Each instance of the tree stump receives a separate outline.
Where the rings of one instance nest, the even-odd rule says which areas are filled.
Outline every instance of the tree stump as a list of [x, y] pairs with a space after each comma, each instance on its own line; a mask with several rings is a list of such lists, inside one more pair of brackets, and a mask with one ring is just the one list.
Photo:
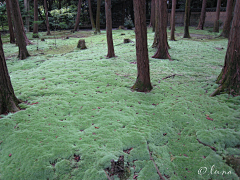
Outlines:
[[87, 49], [86, 45], [85, 44], [85, 40], [84, 39], [80, 39], [78, 42], [77, 48], [83, 49]]
[[124, 43], [130, 43], [132, 41], [129, 39], [124, 39]]

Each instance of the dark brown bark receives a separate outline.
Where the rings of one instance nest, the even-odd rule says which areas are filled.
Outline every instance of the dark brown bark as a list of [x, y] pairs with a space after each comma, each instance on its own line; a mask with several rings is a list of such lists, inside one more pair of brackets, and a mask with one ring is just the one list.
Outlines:
[[136, 45], [137, 66], [137, 68], [138, 72], [136, 81], [134, 85], [133, 84], [132, 89], [137, 91], [140, 92], [148, 92], [152, 90], [152, 86], [150, 80], [149, 59], [148, 55], [147, 38], [146, 16], [146, 8], [145, 3], [146, 5], [146, 0], [133, 0], [134, 4], [134, 17], [135, 25]]
[[51, 35], [50, 30], [48, 16], [48, 11], [47, 4], [47, 0], [44, 0], [45, 13], [46, 19], [46, 25], [47, 31], [47, 35]]
[[93, 16], [91, 4], [91, 0], [88, 0], [89, 10], [90, 17], [92, 28], [94, 31], [96, 28]]
[[74, 32], [79, 30], [80, 17], [81, 13], [82, 0], [79, 0], [78, 3], [78, 10], [76, 18], [75, 25], [73, 31]]
[[155, 5], [154, 9], [155, 15], [155, 23], [154, 23], [155, 25], [153, 30], [155, 33], [154, 37], [154, 41], [152, 45], [152, 48], [157, 48], [159, 44], [160, 35], [159, 32], [160, 21], [159, 23], [160, 19], [159, 14], [158, 14], [160, 9], [159, 8], [159, 0], [152, 0], [156, 2], [154, 3]]
[[206, 15], [206, 6], [207, 0], [203, 0], [202, 5], [201, 13], [199, 23], [197, 28], [195, 29], [199, 30], [203, 30], [204, 28], [205, 21]]
[[224, 23], [222, 32], [220, 36], [227, 38], [229, 37], [229, 33], [231, 28], [232, 15], [233, 7], [233, 0], [228, 0], [227, 5], [226, 14], [226, 18]]
[[176, 4], [176, 0], [172, 0], [172, 4], [171, 17], [171, 35], [170, 40], [176, 41], [175, 40], [175, 16]]
[[[21, 59], [25, 59], [29, 56], [30, 56], [27, 50], [26, 45], [26, 34], [24, 32], [23, 25], [21, 17], [20, 9], [18, 4], [18, 0], [10, 0], [10, 6], [12, 10], [12, 13], [14, 25], [16, 38], [17, 43], [19, 48], [19, 52], [18, 57]], [[30, 42], [28, 39], [27, 40]]]
[[160, 37], [157, 51], [154, 55], [153, 58], [164, 59], [171, 59], [171, 58], [168, 52], [167, 34], [167, 25], [166, 21], [167, 15], [167, 1], [165, 0], [159, 0], [159, 10], [157, 15], [159, 16], [159, 23], [158, 27], [156, 26], [159, 30], [159, 33]]
[[106, 32], [107, 37], [108, 51], [107, 57], [109, 58], [114, 57], [115, 57], [113, 42], [112, 33], [112, 22], [111, 7], [111, 0], [105, 0], [105, 7], [106, 23], [106, 28], [107, 34]]
[[96, 29], [95, 33], [100, 33], [100, 14], [101, 0], [97, 0], [97, 6], [96, 21]]
[[11, 10], [10, 9], [9, 0], [4, 1], [6, 2], [6, 8], [7, 12], [8, 24], [10, 36], [10, 43], [15, 43], [16, 42], [15, 39], [13, 28], [12, 19]]
[[2, 46], [1, 33], [0, 36], [0, 114], [11, 112], [15, 112], [21, 109], [19, 107], [18, 105], [20, 102], [16, 97], [13, 89], [8, 71], [4, 54]]
[[126, 11], [125, 13], [126, 7], [126, 0], [123, 0], [122, 5], [122, 15], [121, 22], [122, 20], [121, 25], [124, 26], [125, 18]]
[[152, 27], [154, 32], [155, 30], [155, 0], [151, 0], [151, 15], [149, 27]]
[[217, 4], [216, 13], [216, 18], [214, 24], [213, 32], [219, 32], [219, 20], [220, 14], [221, 0], [218, 0]]
[[226, 53], [224, 66], [220, 74], [217, 79], [217, 83], [221, 85], [210, 95], [213, 96], [220, 94], [220, 92], [226, 92], [234, 96], [240, 95], [240, 0], [236, 0], [236, 1], [233, 20], [228, 43], [227, 51]]
[[184, 24], [184, 34], [183, 38], [191, 38], [189, 32], [190, 15], [190, 8], [191, 0], [186, 0], [185, 5], [185, 9]]
[[34, 21], [33, 32], [33, 36], [31, 37], [35, 38], [39, 38], [38, 33], [38, 0], [34, 0]]

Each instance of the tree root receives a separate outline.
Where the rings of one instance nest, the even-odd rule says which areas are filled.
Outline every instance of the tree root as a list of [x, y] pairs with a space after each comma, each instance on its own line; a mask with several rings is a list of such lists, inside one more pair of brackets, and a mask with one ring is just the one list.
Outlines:
[[220, 92], [222, 92], [222, 86], [220, 86], [209, 96], [212, 97], [213, 97], [217, 95], [220, 95]]

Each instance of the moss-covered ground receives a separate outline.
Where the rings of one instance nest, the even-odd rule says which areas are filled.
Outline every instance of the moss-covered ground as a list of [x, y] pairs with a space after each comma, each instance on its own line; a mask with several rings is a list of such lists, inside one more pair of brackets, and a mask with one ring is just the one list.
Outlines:
[[[14, 44], [4, 43], [4, 49], [11, 80], [17, 97], [25, 102], [19, 105], [25, 109], [13, 114], [2, 115], [0, 119], [0, 180], [45, 180], [50, 179], [103, 180], [107, 179], [105, 168], [111, 168], [111, 159], [117, 161], [120, 156], [124, 154], [124, 164], [127, 172], [125, 178], [143, 180], [156, 180], [160, 179], [156, 169], [150, 158], [148, 147], [160, 172], [164, 177], [173, 180], [211, 179], [215, 180], [228, 179], [239, 179], [232, 166], [225, 163], [224, 157], [233, 155], [238, 158], [240, 154], [240, 97], [234, 97], [224, 94], [214, 97], [208, 97], [218, 86], [215, 81], [223, 66], [227, 45], [227, 39], [215, 38], [219, 33], [212, 33], [207, 30], [199, 31], [190, 28], [191, 39], [182, 39], [183, 28], [179, 26], [176, 30], [176, 41], [169, 41], [170, 48], [169, 53], [174, 61], [150, 58], [157, 50], [151, 48], [154, 36], [152, 30], [148, 28], [148, 38], [151, 80], [154, 89], [148, 93], [132, 92], [130, 88], [135, 82], [137, 73], [134, 30], [114, 30], [113, 35], [116, 58], [107, 59], [106, 31], [102, 31], [101, 35], [93, 35], [93, 31], [82, 31], [72, 34], [68, 31], [56, 32], [51, 36], [45, 36], [45, 32], [40, 33], [40, 37], [45, 39], [45, 41], [31, 39], [34, 44], [27, 47], [31, 56], [24, 60], [17, 60], [18, 49]], [[84, 38], [88, 49], [80, 50], [76, 48], [79, 38]], [[122, 43], [124, 38], [129, 38], [132, 42], [126, 44]], [[2, 35], [3, 42], [8, 42], [8, 35]], [[110, 178], [119, 179], [116, 174]]]

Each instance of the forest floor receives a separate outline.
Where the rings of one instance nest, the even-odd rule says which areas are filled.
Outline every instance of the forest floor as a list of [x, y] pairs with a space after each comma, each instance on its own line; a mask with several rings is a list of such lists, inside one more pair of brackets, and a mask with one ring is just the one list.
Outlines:
[[[151, 47], [154, 36], [152, 30], [148, 28], [148, 38], [151, 80], [154, 89], [148, 93], [131, 92], [131, 87], [135, 82], [137, 74], [135, 43], [135, 35], [133, 30], [114, 30], [113, 35], [116, 57], [107, 59], [106, 31], [102, 31], [100, 35], [94, 35], [92, 31], [80, 31], [73, 34], [68, 31], [52, 32], [52, 36], [45, 36], [46, 32], [40, 32], [40, 38], [45, 38], [45, 41], [30, 38], [33, 34], [27, 33], [33, 44], [27, 47], [31, 56], [24, 60], [17, 60], [18, 48], [15, 44], [5, 43], [9, 41], [9, 34], [3, 34], [4, 50], [8, 68], [16, 96], [24, 102], [20, 106], [25, 110], [0, 116], [0, 180], [31, 180], [64, 179], [89, 180], [122, 179], [155, 180], [160, 179], [157, 168], [165, 179], [177, 180], [188, 179], [219, 179], [238, 179], [236, 164], [239, 163], [240, 151], [240, 96], [234, 97], [224, 94], [214, 97], [208, 97], [218, 86], [215, 81], [223, 66], [228, 40], [221, 38], [215, 38], [220, 34], [211, 32], [207, 29], [202, 31], [190, 28], [191, 39], [182, 39], [183, 27], [176, 27], [176, 41], [169, 41], [170, 48], [169, 52], [173, 60], [151, 58], [157, 50]], [[87, 49], [81, 50], [76, 47], [80, 38], [85, 38]], [[123, 38], [128, 38], [133, 42], [124, 44]], [[117, 160], [124, 155], [124, 162]]]

